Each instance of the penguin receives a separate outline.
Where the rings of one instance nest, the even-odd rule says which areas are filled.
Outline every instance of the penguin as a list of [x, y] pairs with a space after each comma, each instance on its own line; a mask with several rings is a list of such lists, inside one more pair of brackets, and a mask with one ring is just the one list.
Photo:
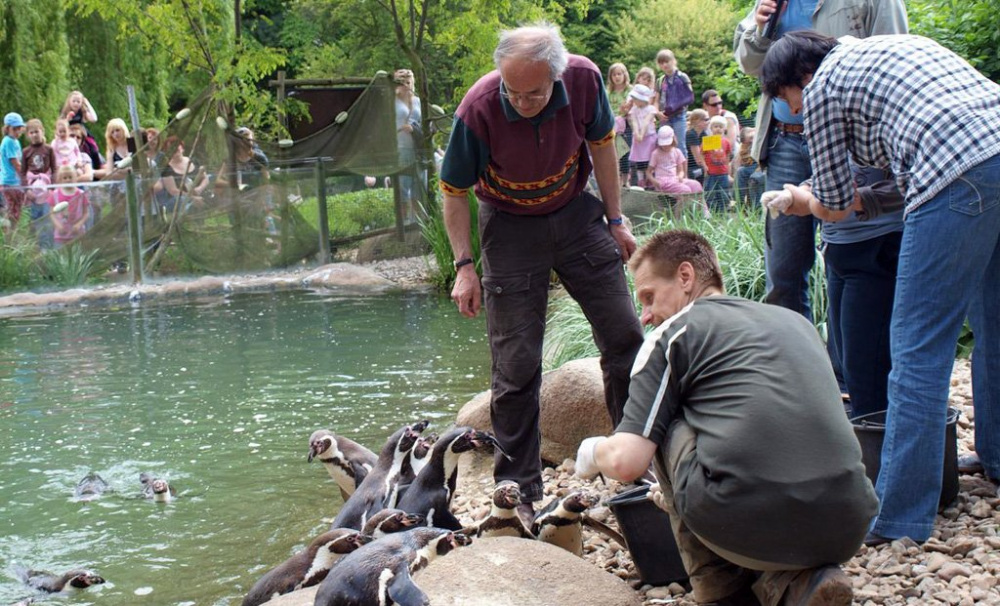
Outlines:
[[598, 503], [598, 499], [596, 495], [583, 491], [574, 491], [561, 498], [555, 498], [542, 510], [536, 514], [531, 529], [533, 534], [540, 540], [563, 548], [578, 556], [582, 556], [583, 552], [582, 537], [582, 514], [590, 507]]
[[89, 501], [100, 497], [109, 487], [106, 481], [98, 474], [94, 472], [90, 472], [82, 479], [77, 484], [74, 491], [75, 497], [80, 501]]
[[368, 518], [382, 509], [395, 507], [395, 493], [398, 489], [397, 484], [400, 474], [410, 470], [409, 459], [410, 452], [429, 422], [425, 420], [400, 428], [390, 436], [381, 450], [376, 464], [344, 505], [334, 520], [331, 529], [342, 528], [351, 528], [357, 530], [363, 528]]
[[485, 446], [499, 447], [494, 437], [489, 433], [478, 431], [470, 427], [457, 427], [444, 434], [434, 445], [430, 460], [400, 499], [398, 508], [411, 513], [418, 513], [426, 516], [426, 525], [451, 530], [460, 530], [462, 526], [450, 509], [457, 481], [458, 461], [461, 453]]
[[75, 569], [60, 575], [45, 571], [30, 570], [20, 566], [15, 566], [15, 572], [19, 579], [30, 587], [40, 591], [51, 593], [63, 593], [78, 590], [105, 583], [104, 579], [93, 571], [82, 569]]
[[505, 480], [496, 484], [492, 496], [492, 507], [488, 516], [469, 527], [463, 529], [463, 533], [477, 537], [491, 537], [510, 536], [528, 539], [536, 539], [529, 528], [525, 526], [524, 522], [517, 513], [517, 507], [521, 502], [521, 493], [517, 483], [510, 480]]
[[414, 477], [419, 474], [420, 470], [429, 462], [433, 446], [439, 437], [435, 432], [428, 435], [420, 437], [414, 447], [411, 456], [411, 464], [413, 471]]
[[378, 457], [367, 448], [349, 439], [335, 434], [325, 429], [315, 431], [310, 437], [307, 463], [316, 458], [323, 463], [332, 479], [338, 484], [345, 503], [376, 464]]
[[176, 496], [176, 489], [165, 480], [159, 478], [155, 478], [150, 474], [144, 472], [140, 474], [140, 481], [143, 486], [142, 493], [145, 498], [154, 500], [156, 502], [167, 503], [173, 500]]
[[424, 516], [417, 514], [411, 514], [398, 509], [383, 509], [370, 517], [363, 528], [362, 533], [376, 540], [390, 534], [404, 531], [423, 525]]
[[373, 542], [342, 558], [321, 584], [314, 601], [314, 606], [426, 606], [428, 597], [414, 582], [412, 576], [435, 558], [446, 554], [458, 547], [472, 543], [466, 535], [437, 528], [422, 527], [399, 533], [395, 533]]
[[276, 596], [318, 584], [325, 578], [333, 565], [344, 555], [352, 552], [373, 540], [369, 537], [352, 529], [338, 529], [324, 533], [312, 540], [308, 546], [265, 574], [255, 583], [242, 602], [242, 606], [257, 606], [270, 600]]

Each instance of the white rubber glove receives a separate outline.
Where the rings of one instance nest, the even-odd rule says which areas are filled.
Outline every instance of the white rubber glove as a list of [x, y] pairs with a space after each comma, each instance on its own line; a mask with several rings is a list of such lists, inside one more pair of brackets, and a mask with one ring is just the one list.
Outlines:
[[777, 218], [780, 213], [786, 210], [791, 206], [793, 201], [791, 192], [783, 189], [778, 191], [767, 191], [762, 194], [760, 199], [762, 206], [768, 209], [772, 219]]
[[597, 476], [600, 472], [596, 462], [595, 452], [597, 445], [606, 440], [606, 436], [595, 436], [583, 440], [580, 445], [577, 455], [575, 465], [575, 475], [584, 479], [591, 479]]
[[659, 508], [664, 511], [669, 513], [666, 502], [666, 498], [662, 491], [662, 489], [658, 483], [651, 485], [648, 495], [648, 498]]

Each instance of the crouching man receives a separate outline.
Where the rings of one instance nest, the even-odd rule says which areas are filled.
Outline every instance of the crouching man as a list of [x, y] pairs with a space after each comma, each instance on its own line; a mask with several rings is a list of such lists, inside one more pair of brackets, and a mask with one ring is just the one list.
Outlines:
[[655, 499], [667, 512], [697, 603], [733, 606], [850, 606], [852, 586], [838, 565], [855, 555], [877, 510], [877, 499], [863, 469], [860, 448], [842, 407], [840, 392], [826, 350], [813, 326], [800, 315], [786, 309], [725, 295], [721, 270], [712, 247], [702, 236], [689, 231], [670, 231], [655, 235], [629, 260], [644, 324], [654, 325], [636, 359], [623, 419], [611, 437], [591, 437], [582, 442], [577, 458], [577, 474], [588, 479], [600, 473], [625, 482], [643, 475], [652, 461], [662, 493]]

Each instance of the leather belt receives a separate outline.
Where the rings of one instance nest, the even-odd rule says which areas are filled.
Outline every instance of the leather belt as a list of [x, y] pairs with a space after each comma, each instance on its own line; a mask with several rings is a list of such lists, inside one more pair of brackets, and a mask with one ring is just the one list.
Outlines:
[[782, 122], [777, 120], [773, 120], [774, 127], [781, 132], [788, 134], [800, 134], [804, 132], [804, 125], [800, 124], [791, 124]]

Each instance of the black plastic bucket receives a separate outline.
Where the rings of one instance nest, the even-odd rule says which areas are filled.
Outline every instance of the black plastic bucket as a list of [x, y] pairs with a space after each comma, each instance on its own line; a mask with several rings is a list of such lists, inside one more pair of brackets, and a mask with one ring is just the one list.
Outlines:
[[669, 515], [654, 504], [648, 497], [649, 486], [639, 486], [616, 495], [607, 502], [615, 516], [634, 563], [643, 582], [652, 585], [665, 585], [686, 580], [687, 576], [671, 528]]
[[[850, 419], [862, 450], [862, 458], [866, 471], [866, 475], [874, 486], [880, 469], [880, 460], [885, 431], [886, 412], [882, 411], [855, 417]], [[942, 474], [942, 489], [939, 504], [943, 509], [956, 498], [959, 489], [957, 455], [957, 420], [960, 412], [956, 409], [949, 406], [945, 434], [945, 453]]]

